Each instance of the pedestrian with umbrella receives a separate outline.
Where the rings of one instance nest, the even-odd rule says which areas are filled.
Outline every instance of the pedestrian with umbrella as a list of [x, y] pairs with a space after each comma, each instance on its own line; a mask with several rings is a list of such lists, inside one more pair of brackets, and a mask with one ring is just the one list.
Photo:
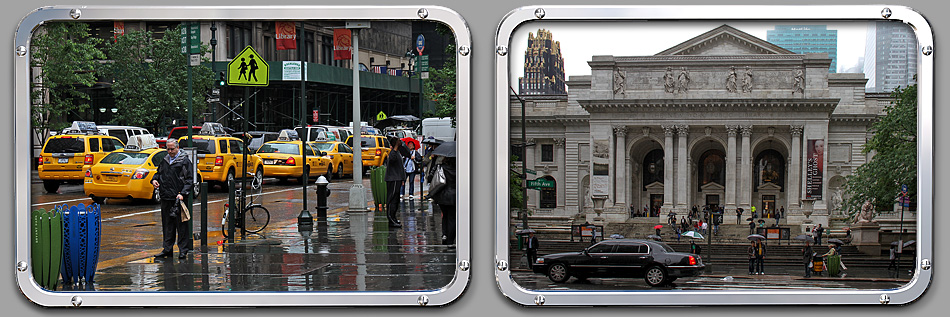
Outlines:
[[428, 195], [439, 208], [442, 215], [443, 244], [455, 244], [456, 232], [456, 162], [456, 146], [455, 142], [446, 142], [441, 145], [431, 153], [433, 160], [433, 168], [429, 170], [426, 179], [431, 185]]
[[414, 181], [417, 174], [421, 173], [421, 167], [422, 157], [417, 150], [419, 148], [418, 141], [410, 137], [407, 137], [400, 140], [406, 143], [406, 149], [404, 161], [404, 168], [407, 175], [408, 192], [403, 191], [407, 188], [405, 184], [400, 188], [400, 193], [404, 194], [400, 199], [410, 200], [414, 191]]
[[695, 244], [693, 240], [690, 240], [690, 252], [694, 254], [699, 255], [701, 254], [701, 248], [700, 246]]
[[384, 180], [387, 184], [387, 215], [389, 222], [389, 226], [398, 228], [401, 227], [398, 214], [400, 205], [400, 188], [404, 184], [406, 177], [406, 172], [404, 164], [404, 157], [401, 152], [403, 142], [396, 137], [390, 137], [391, 150], [385, 162], [387, 168]]
[[659, 236], [661, 235], [661, 231], [660, 231], [663, 226], [664, 225], [658, 225], [654, 226], [655, 231], [657, 236]]
[[752, 246], [750, 249], [750, 254], [753, 258], [752, 260], [754, 265], [752, 274], [757, 274], [761, 275], [764, 274], [764, 261], [767, 252], [766, 247], [764, 243], [765, 237], [761, 235], [755, 234], [751, 234], [747, 238], [752, 241]]

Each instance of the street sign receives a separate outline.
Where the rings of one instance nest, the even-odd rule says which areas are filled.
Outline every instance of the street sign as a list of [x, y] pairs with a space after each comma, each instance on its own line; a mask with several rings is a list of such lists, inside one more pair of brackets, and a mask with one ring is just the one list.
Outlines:
[[269, 66], [251, 46], [248, 46], [243, 50], [228, 63], [228, 85], [239, 86], [267, 86], [269, 83]]
[[381, 111], [377, 114], [376, 119], [378, 121], [379, 121], [383, 120], [387, 118], [387, 115], [382, 111]]
[[319, 110], [313, 110], [313, 122], [316, 123], [319, 121]]
[[199, 22], [192, 22], [186, 21], [181, 23], [181, 54], [200, 54], [201, 43], [200, 38], [200, 26]]
[[904, 184], [902, 184], [901, 189], [902, 194], [906, 196], [908, 192], [908, 185]]
[[537, 171], [529, 169], [525, 169], [525, 172], [529, 174], [536, 175], [537, 173]]
[[429, 77], [429, 72], [425, 71], [427, 72], [424, 72], [420, 73], [421, 79], [428, 79]]
[[429, 56], [427, 55], [420, 55], [419, 60], [419, 70], [417, 70], [421, 72], [425, 72], [429, 71]]
[[554, 188], [556, 184], [552, 181], [544, 179], [535, 179], [533, 180], [529, 180], [527, 181], [527, 185], [529, 189], [538, 189], [536, 190]]
[[422, 55], [423, 52], [425, 47], [425, 39], [423, 35], [419, 34], [416, 40], [416, 48], [419, 55]]
[[198, 54], [191, 54], [190, 57], [190, 61], [189, 65], [192, 66], [199, 66], [201, 62], [201, 56]]
[[206, 100], [209, 103], [213, 103], [221, 101], [219, 97], [211, 97]]

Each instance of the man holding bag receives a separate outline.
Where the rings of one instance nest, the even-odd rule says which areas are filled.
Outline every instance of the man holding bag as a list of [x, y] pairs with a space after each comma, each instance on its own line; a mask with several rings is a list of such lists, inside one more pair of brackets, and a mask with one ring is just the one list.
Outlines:
[[179, 259], [185, 259], [192, 249], [193, 243], [192, 237], [188, 233], [188, 222], [182, 219], [180, 203], [191, 191], [193, 185], [191, 176], [193, 165], [189, 158], [180, 151], [176, 140], [169, 139], [166, 144], [168, 154], [159, 163], [156, 174], [152, 176], [151, 184], [159, 190], [159, 196], [161, 200], [161, 212], [163, 236], [162, 251], [154, 257], [159, 258], [165, 258], [172, 255], [173, 247], [176, 243], [176, 233], [179, 252]]
[[448, 142], [439, 146], [432, 154], [432, 166], [428, 168], [426, 178], [430, 185], [428, 196], [439, 208], [442, 214], [442, 226], [443, 238], [442, 243], [448, 245], [452, 245], [456, 243], [456, 162], [455, 142]]

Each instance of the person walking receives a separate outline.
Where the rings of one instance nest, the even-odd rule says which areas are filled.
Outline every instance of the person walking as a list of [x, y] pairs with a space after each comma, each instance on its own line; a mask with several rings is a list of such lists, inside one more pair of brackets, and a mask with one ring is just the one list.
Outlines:
[[889, 250], [889, 259], [890, 261], [887, 270], [897, 269], [897, 262], [899, 259], [899, 254], [897, 251], [897, 246], [892, 244]]
[[534, 231], [529, 231], [528, 235], [526, 253], [527, 254], [528, 266], [529, 269], [533, 269], [533, 265], [534, 265], [537, 258], [537, 253], [539, 245], [540, 247], [539, 241], [537, 237], [535, 237]]
[[821, 245], [821, 239], [824, 229], [820, 223], [813, 229], [813, 237], [815, 241], [816, 245]]
[[802, 258], [805, 271], [804, 278], [809, 278], [811, 277], [813, 258], [816, 254], [813, 249], [811, 245], [810, 241], [806, 241], [804, 246], [802, 250], [802, 254], [803, 258]]
[[406, 178], [403, 155], [399, 152], [403, 142], [397, 138], [390, 137], [389, 141], [391, 145], [391, 150], [385, 162], [386, 172], [384, 180], [387, 184], [387, 215], [390, 227], [402, 227], [398, 217], [398, 213], [400, 205], [400, 195], [399, 188], [403, 185]]
[[[442, 222], [441, 226], [442, 232], [442, 244], [447, 245], [454, 245], [456, 241], [456, 190], [457, 186], [456, 181], [456, 166], [454, 157], [438, 156], [433, 157], [435, 164], [426, 177], [427, 181], [431, 182], [437, 170], [441, 169], [445, 179], [445, 185], [435, 189], [428, 194], [434, 203], [438, 206], [442, 216]], [[533, 260], [529, 258], [529, 264], [533, 265]]]
[[750, 231], [749, 234], [755, 234], [756, 225], [755, 224], [754, 220], [750, 220], [749, 223], [749, 227]]
[[[406, 183], [400, 187], [400, 192], [403, 196], [400, 198], [408, 200], [413, 197], [414, 189], [414, 181], [421, 168], [420, 164], [421, 162], [421, 156], [415, 148], [414, 143], [410, 143], [405, 145], [408, 150], [409, 156], [404, 158], [404, 166], [407, 176]], [[408, 187], [408, 191], [404, 190]]]
[[188, 253], [192, 250], [193, 244], [192, 238], [188, 231], [189, 222], [182, 221], [180, 211], [180, 203], [192, 190], [193, 183], [192, 178], [193, 165], [189, 158], [180, 151], [177, 140], [169, 139], [166, 144], [167, 154], [159, 163], [157, 169], [151, 180], [153, 187], [159, 190], [159, 197], [161, 201], [161, 211], [163, 242], [162, 251], [153, 257], [158, 258], [166, 258], [172, 255], [174, 245], [178, 244], [179, 254], [179, 259], [185, 259]]
[[751, 215], [753, 219], [758, 218], [756, 211], [756, 207], [755, 206], [751, 206]]
[[695, 244], [691, 239], [690, 244], [690, 252], [693, 254], [700, 255], [701, 253], [701, 248], [700, 246]]
[[741, 224], [741, 222], [743, 210], [742, 208], [738, 208], [736, 209], [737, 217], [737, 225]]
[[756, 246], [756, 260], [755, 258], [756, 264], [756, 273], [760, 275], [764, 275], [764, 260], [766, 256], [766, 247], [765, 243], [761, 241], [757, 241]]
[[752, 275], [756, 273], [756, 263], [757, 265], [756, 258], [757, 260], [756, 253], [756, 246], [756, 241], [751, 241], [751, 245], [748, 249], [748, 256], [749, 266], [748, 275]]

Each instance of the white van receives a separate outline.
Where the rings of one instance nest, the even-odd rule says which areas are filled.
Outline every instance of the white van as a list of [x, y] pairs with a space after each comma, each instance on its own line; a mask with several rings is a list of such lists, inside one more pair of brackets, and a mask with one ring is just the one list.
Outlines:
[[445, 141], [455, 141], [456, 132], [456, 128], [452, 126], [452, 118], [445, 117], [443, 118], [427, 118], [422, 120], [422, 134], [424, 138], [432, 137], [438, 140]]
[[[107, 125], [97, 125], [97, 127], [99, 134], [113, 136], [117, 138], [123, 142], [123, 144], [127, 144], [129, 138], [136, 135], [151, 134], [147, 129], [139, 127], [129, 126]], [[63, 134], [72, 133], [81, 133], [79, 127], [79, 123], [84, 123], [76, 121], [71, 127], [67, 128], [62, 131]]]

